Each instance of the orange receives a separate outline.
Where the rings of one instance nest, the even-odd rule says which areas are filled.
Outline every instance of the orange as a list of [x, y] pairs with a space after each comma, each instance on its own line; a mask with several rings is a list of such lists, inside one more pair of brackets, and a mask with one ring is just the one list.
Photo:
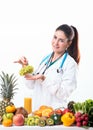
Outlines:
[[49, 117], [51, 112], [54, 111], [50, 108], [47, 108], [42, 111], [42, 116]]
[[54, 109], [50, 106], [43, 105], [42, 106], [41, 105], [39, 109], [42, 113], [42, 111], [48, 108], [53, 110]]
[[10, 113], [15, 112], [16, 108], [14, 105], [8, 105], [10, 106], [6, 106], [6, 112]]
[[49, 107], [45, 105], [43, 105], [39, 107], [40, 112], [41, 111]]
[[35, 115], [42, 116], [42, 112], [39, 110], [37, 110], [32, 113]]
[[3, 120], [2, 124], [3, 126], [8, 127], [12, 126], [13, 122], [11, 119], [7, 119]]

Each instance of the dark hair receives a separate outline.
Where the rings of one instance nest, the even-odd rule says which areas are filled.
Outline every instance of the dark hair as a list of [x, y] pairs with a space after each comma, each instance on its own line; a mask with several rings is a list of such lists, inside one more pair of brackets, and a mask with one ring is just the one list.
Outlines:
[[56, 30], [56, 31], [60, 30], [63, 31], [68, 39], [68, 41], [72, 41], [72, 42], [68, 49], [67, 50], [67, 51], [71, 57], [75, 58], [74, 59], [77, 63], [78, 65], [80, 61], [80, 53], [78, 43], [78, 33], [77, 29], [73, 26], [70, 26], [66, 24], [62, 24], [64, 25], [60, 25]]

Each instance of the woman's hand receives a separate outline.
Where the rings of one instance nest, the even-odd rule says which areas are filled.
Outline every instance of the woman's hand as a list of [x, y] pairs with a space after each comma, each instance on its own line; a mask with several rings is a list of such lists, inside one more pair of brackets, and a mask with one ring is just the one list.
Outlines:
[[14, 63], [18, 63], [22, 65], [22, 67], [23, 67], [27, 65], [28, 65], [28, 61], [26, 57], [24, 57], [24, 56], [19, 59], [20, 60], [14, 61]]
[[41, 74], [34, 75], [26, 74], [25, 77], [27, 80], [39, 80], [37, 79], [45, 80], [45, 76]]

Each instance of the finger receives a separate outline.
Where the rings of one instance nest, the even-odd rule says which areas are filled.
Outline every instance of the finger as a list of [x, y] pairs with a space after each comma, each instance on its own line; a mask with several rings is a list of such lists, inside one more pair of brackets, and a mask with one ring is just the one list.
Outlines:
[[21, 59], [21, 61], [24, 65], [28, 63], [28, 62], [27, 58], [23, 56]]
[[18, 61], [14, 61], [13, 63], [18, 63]]
[[21, 63], [21, 61], [19, 59], [18, 61], [14, 61], [14, 63]]

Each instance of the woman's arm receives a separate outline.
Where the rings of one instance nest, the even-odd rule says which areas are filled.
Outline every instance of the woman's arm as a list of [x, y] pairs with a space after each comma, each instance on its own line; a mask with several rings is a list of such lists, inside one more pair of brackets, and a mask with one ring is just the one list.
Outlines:
[[34, 88], [35, 81], [39, 79], [43, 81], [45, 78], [45, 76], [40, 74], [36, 75], [27, 74], [24, 76], [24, 80], [23, 80], [25, 85], [29, 88], [32, 89]]
[[26, 74], [25, 77], [27, 80], [39, 80], [37, 79], [45, 80], [45, 76], [43, 74], [39, 74], [35, 75]]

